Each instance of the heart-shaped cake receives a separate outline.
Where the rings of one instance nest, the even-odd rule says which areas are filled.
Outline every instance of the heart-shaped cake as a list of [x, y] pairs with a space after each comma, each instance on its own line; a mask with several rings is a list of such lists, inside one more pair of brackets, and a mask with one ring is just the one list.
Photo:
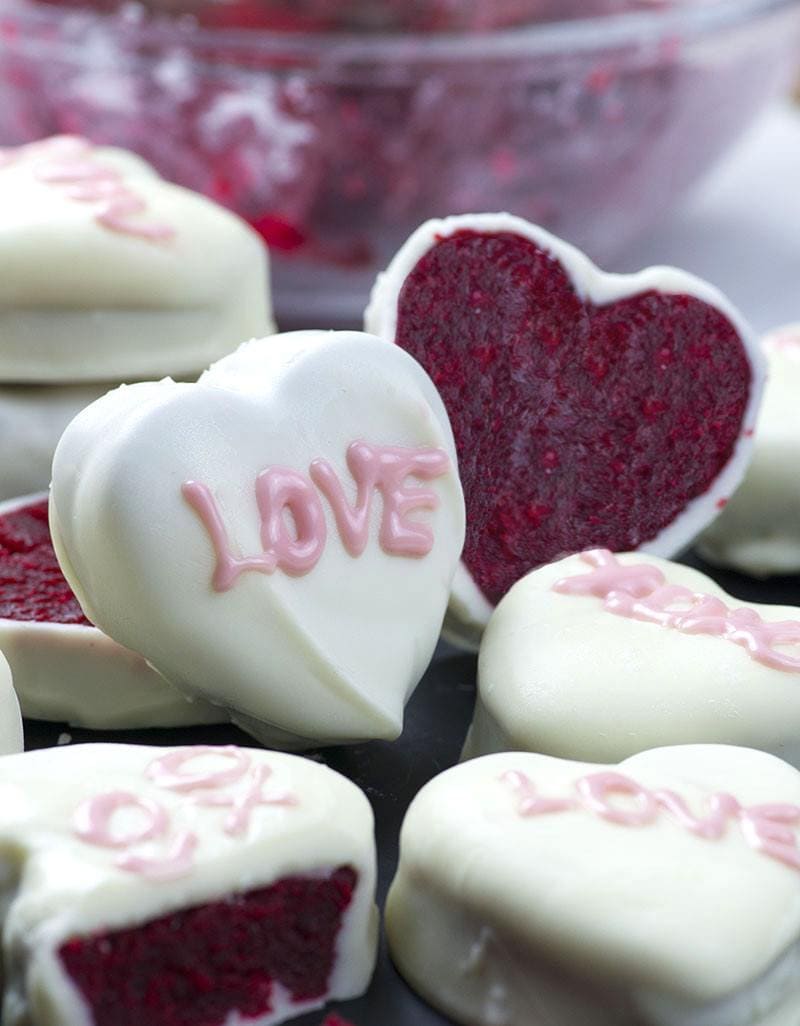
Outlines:
[[800, 463], [800, 323], [774, 331], [763, 339], [763, 346], [767, 356], [769, 375], [754, 442], [754, 453], [743, 482], [719, 516], [698, 540], [697, 549], [707, 561], [758, 577], [800, 573], [800, 475], [797, 468]]
[[347, 779], [313, 761], [283, 754], [231, 747], [152, 748], [147, 746], [95, 744], [48, 749], [0, 758], [0, 862], [4, 883], [0, 923], [5, 964], [2, 1021], [7, 1026], [31, 1023], [55, 1026], [232, 1026], [236, 1023], [276, 1024], [322, 1006], [329, 998], [351, 998], [364, 992], [374, 967], [377, 942], [373, 816], [365, 795]]
[[455, 435], [469, 521], [463, 561], [453, 592], [451, 632], [475, 643], [493, 607], [517, 579], [535, 567], [592, 545], [622, 552], [639, 548], [668, 557], [680, 551], [718, 512], [744, 473], [763, 381], [762, 356], [740, 316], [714, 287], [673, 268], [654, 268], [629, 276], [603, 274], [579, 251], [516, 216], [472, 214], [426, 223], [409, 239], [376, 284], [365, 320], [367, 330], [404, 348], [425, 367], [442, 395]]
[[0, 503], [0, 650], [9, 661], [23, 714], [29, 718], [69, 722], [73, 726], [100, 729], [167, 727], [214, 723], [228, 720], [222, 710], [203, 701], [188, 701], [139, 655], [115, 643], [87, 620], [60, 569], [51, 543], [48, 521], [48, 495], [44, 493]]
[[464, 753], [466, 757], [508, 750], [534, 751], [554, 756], [597, 761], [616, 761], [646, 749], [666, 744], [725, 743], [764, 749], [800, 767], [800, 609], [765, 605], [743, 606], [699, 571], [640, 553], [617, 555], [595, 549], [542, 567], [519, 581], [498, 605], [484, 634], [479, 659], [479, 697]]
[[143, 160], [123, 150], [98, 147], [77, 136], [58, 136], [16, 148], [0, 149], [0, 382], [16, 383], [118, 381], [169, 374], [192, 374], [230, 351], [243, 339], [272, 330], [266, 251], [259, 236], [238, 216], [200, 195], [162, 180]]
[[417, 363], [397, 347], [359, 333], [303, 332], [250, 342], [214, 366], [193, 385], [164, 381], [120, 388], [83, 411], [65, 431], [54, 458], [50, 524], [59, 561], [88, 618], [116, 641], [138, 652], [179, 689], [228, 708], [236, 722], [276, 747], [396, 737], [401, 729], [404, 704], [427, 666], [438, 638], [464, 536], [464, 507], [451, 431], [437, 391]]
[[425, 787], [412, 803], [402, 829], [399, 869], [389, 894], [386, 918], [390, 949], [400, 971], [421, 995], [464, 1026], [788, 1026], [800, 1016], [800, 773], [772, 756], [748, 749], [713, 745], [657, 748], [612, 766], [566, 761], [520, 752], [486, 756], [444, 772]]

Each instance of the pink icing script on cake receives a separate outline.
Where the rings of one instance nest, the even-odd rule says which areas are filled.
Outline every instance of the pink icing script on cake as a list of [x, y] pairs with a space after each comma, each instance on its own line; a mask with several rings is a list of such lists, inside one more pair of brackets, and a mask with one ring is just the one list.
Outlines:
[[[199, 745], [176, 750], [154, 760], [145, 768], [144, 776], [162, 789], [179, 793], [201, 792], [192, 799], [195, 805], [231, 809], [222, 824], [222, 831], [230, 837], [242, 836], [248, 828], [253, 810], [260, 805], [295, 806], [298, 800], [294, 795], [282, 791], [264, 792], [264, 786], [271, 773], [269, 767], [261, 765], [254, 766], [252, 756], [235, 746], [216, 747]], [[80, 839], [94, 846], [124, 850], [115, 861], [117, 868], [155, 880], [175, 879], [189, 873], [193, 867], [193, 856], [200, 841], [193, 831], [181, 831], [169, 843], [168, 851], [160, 857], [143, 856], [130, 850], [145, 841], [166, 839], [170, 829], [169, 813], [158, 802], [127, 791], [109, 791], [94, 796], [78, 806], [73, 819], [73, 830]], [[114, 815], [123, 808], [136, 809], [142, 821], [138, 827], [122, 830], [113, 826]], [[231, 763], [226, 769], [186, 771], [193, 761], [206, 756], [222, 757]], [[233, 790], [227, 790], [232, 785], [239, 785]]]
[[622, 565], [611, 552], [604, 550], [590, 550], [581, 554], [581, 559], [593, 568], [590, 573], [561, 578], [553, 586], [553, 590], [563, 595], [592, 595], [603, 600], [603, 608], [615, 615], [656, 624], [688, 634], [701, 634], [719, 637], [745, 648], [753, 659], [773, 669], [789, 672], [800, 672], [800, 658], [778, 650], [778, 645], [800, 645], [800, 621], [765, 622], [755, 610], [745, 607], [731, 608], [721, 599], [707, 594], [694, 592], [682, 585], [671, 585], [658, 567], [647, 564]]
[[[511, 788], [517, 797], [517, 812], [522, 818], [578, 810], [587, 811], [611, 823], [632, 828], [647, 826], [655, 822], [662, 812], [666, 812], [682, 827], [704, 840], [717, 840], [723, 837], [731, 820], [737, 822], [748, 846], [800, 872], [800, 850], [795, 830], [800, 821], [800, 806], [786, 803], [764, 804], [745, 807], [732, 795], [718, 792], [710, 797], [708, 810], [704, 816], [695, 816], [684, 797], [671, 790], [650, 790], [629, 777], [617, 772], [605, 771], [587, 774], [574, 783], [575, 794], [562, 798], [550, 798], [539, 794], [533, 781], [523, 772], [513, 770], [503, 774], [501, 781]], [[626, 796], [633, 801], [623, 805], [612, 803], [611, 798], [614, 794]]]
[[[405, 486], [408, 477], [430, 480], [447, 473], [451, 459], [442, 449], [375, 446], [358, 440], [348, 447], [347, 464], [357, 486], [356, 504], [351, 507], [335, 470], [325, 459], [312, 461], [308, 476], [290, 468], [271, 466], [258, 475], [255, 485], [256, 500], [261, 519], [262, 554], [244, 557], [234, 555], [217, 502], [207, 485], [192, 480], [183, 484], [181, 493], [200, 518], [212, 542], [217, 561], [212, 584], [217, 591], [228, 591], [245, 571], [273, 574], [278, 568], [292, 576], [306, 575], [319, 563], [327, 540], [326, 519], [317, 488], [330, 504], [345, 551], [355, 558], [362, 554], [368, 542], [373, 494], [378, 490], [384, 502], [378, 541], [388, 555], [420, 558], [428, 554], [435, 543], [430, 526], [407, 518], [416, 509], [436, 510], [440, 499], [432, 489]], [[294, 536], [288, 529], [285, 516], [288, 511], [295, 526]]]
[[164, 241], [174, 237], [174, 230], [169, 226], [156, 222], [148, 222], [138, 217], [147, 210], [145, 201], [126, 185], [121, 172], [97, 160], [95, 147], [87, 140], [76, 136], [62, 135], [14, 149], [0, 149], [0, 168], [11, 166], [22, 160], [31, 160], [34, 177], [43, 183], [59, 188], [68, 199], [80, 202], [104, 204], [95, 217], [97, 223], [115, 232], [154, 241]]

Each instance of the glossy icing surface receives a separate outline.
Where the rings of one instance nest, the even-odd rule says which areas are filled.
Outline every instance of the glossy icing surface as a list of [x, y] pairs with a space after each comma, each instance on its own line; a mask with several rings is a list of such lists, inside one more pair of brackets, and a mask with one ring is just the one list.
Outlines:
[[[230, 709], [237, 722], [279, 746], [397, 736], [403, 705], [428, 663], [437, 639], [464, 536], [464, 510], [450, 428], [435, 389], [417, 364], [398, 348], [358, 333], [307, 332], [249, 343], [190, 385], [160, 382], [122, 388], [89, 408], [68, 428], [55, 457], [50, 519], [62, 568], [90, 618], [117, 641], [143, 654], [171, 682], [190, 695], [202, 695]], [[291, 491], [256, 493], [254, 483], [276, 484], [275, 467]], [[277, 569], [281, 552], [290, 554], [289, 572]], [[331, 489], [335, 475], [344, 496]], [[131, 577], [131, 565], [147, 571]]]
[[144, 161], [126, 151], [98, 148], [76, 137], [59, 137], [0, 154], [0, 258], [4, 271], [0, 287], [0, 334], [3, 339], [0, 380], [14, 383], [109, 381], [191, 372], [232, 350], [242, 339], [271, 330], [265, 248], [255, 233], [234, 215], [201, 196], [163, 181]]
[[800, 715], [800, 674], [797, 637], [798, 608], [757, 605], [744, 609], [711, 580], [695, 570], [639, 553], [616, 556], [573, 556], [542, 568], [522, 579], [498, 606], [485, 633], [479, 659], [479, 698], [464, 754], [468, 756], [518, 748], [569, 758], [613, 761], [657, 745], [710, 742], [751, 746], [796, 760]]
[[[174, 911], [201, 906], [293, 876], [323, 875], [345, 864], [357, 872], [358, 884], [338, 938], [336, 963], [329, 982], [332, 996], [349, 997], [364, 990], [374, 965], [377, 926], [374, 905], [374, 846], [371, 811], [363, 794], [345, 778], [312, 762], [272, 752], [210, 748], [172, 749], [100, 744], [43, 750], [0, 760], [0, 822], [5, 880], [3, 937], [6, 953], [14, 951], [14, 968], [6, 982], [2, 1022], [18, 1026], [50, 1008], [49, 1022], [62, 1026], [89, 1026], [87, 1007], [56, 956], [64, 941], [146, 924]], [[232, 805], [256, 774], [294, 800], [252, 803], [242, 829], [226, 829]], [[159, 770], [178, 774], [191, 789], [177, 788]]]
[[707, 561], [758, 577], [800, 573], [800, 476], [796, 471], [800, 449], [800, 325], [792, 325], [778, 330], [765, 337], [763, 343], [769, 367], [769, 375], [762, 408], [754, 438], [754, 455], [743, 482], [719, 516], [698, 540], [698, 550]]
[[[498, 1020], [513, 1026], [539, 1021], [577, 1021], [595, 1026], [640, 1023], [650, 1026], [791, 1023], [799, 995], [791, 974], [800, 928], [797, 865], [758, 848], [732, 808], [767, 809], [792, 852], [797, 852], [798, 820], [777, 822], [780, 810], [799, 807], [800, 773], [773, 757], [747, 749], [702, 745], [650, 750], [614, 766], [570, 762], [516, 751], [471, 761], [437, 776], [413, 801], [402, 830], [400, 866], [387, 903], [387, 926], [392, 954], [405, 977], [429, 1000], [460, 1022], [485, 1026]], [[525, 808], [521, 782], [540, 800], [568, 802], [569, 806]]]
[[19, 705], [14, 688], [14, 684], [11, 669], [0, 648], [0, 755], [13, 754], [23, 751], [23, 728]]

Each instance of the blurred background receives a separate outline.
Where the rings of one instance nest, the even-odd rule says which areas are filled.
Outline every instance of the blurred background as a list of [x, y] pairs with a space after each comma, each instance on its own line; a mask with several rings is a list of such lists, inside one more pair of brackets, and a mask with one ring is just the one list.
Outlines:
[[800, 65], [800, 0], [147, 0], [143, 3], [112, 0], [0, 0], [0, 145], [20, 143], [56, 133], [76, 133], [138, 151], [167, 177], [208, 194], [248, 218], [272, 249], [276, 311], [281, 327], [358, 324], [372, 281], [401, 242], [425, 217], [476, 210], [509, 210], [544, 225], [584, 248], [603, 265], [624, 270], [649, 261], [681, 263], [726, 287], [760, 328], [800, 317], [796, 301], [800, 256], [800, 125], [787, 97]]

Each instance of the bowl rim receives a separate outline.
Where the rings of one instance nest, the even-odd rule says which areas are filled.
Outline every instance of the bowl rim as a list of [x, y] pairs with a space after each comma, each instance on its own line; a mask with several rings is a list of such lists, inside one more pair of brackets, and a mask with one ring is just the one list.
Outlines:
[[[285, 67], [292, 60], [327, 64], [401, 62], [416, 64], [428, 61], [464, 60], [465, 51], [479, 48], [481, 61], [516, 54], [549, 57], [618, 49], [645, 48], [671, 42], [683, 44], [793, 9], [800, 15], [800, 0], [706, 0], [694, 6], [634, 11], [553, 22], [541, 22], [482, 32], [410, 33], [295, 32], [266, 29], [216, 28], [199, 26], [191, 14], [171, 18], [157, 14], [153, 16], [134, 0], [109, 13], [87, 7], [59, 6], [32, 0], [0, 0], [0, 20], [10, 15], [29, 25], [74, 21], [91, 17], [94, 24], [103, 21], [114, 24], [140, 41], [152, 43], [159, 49], [180, 45], [188, 49], [225, 51], [226, 56], [241, 52], [268, 57], [273, 54]], [[0, 52], [4, 45], [24, 45], [24, 38], [4, 42], [0, 35]]]

